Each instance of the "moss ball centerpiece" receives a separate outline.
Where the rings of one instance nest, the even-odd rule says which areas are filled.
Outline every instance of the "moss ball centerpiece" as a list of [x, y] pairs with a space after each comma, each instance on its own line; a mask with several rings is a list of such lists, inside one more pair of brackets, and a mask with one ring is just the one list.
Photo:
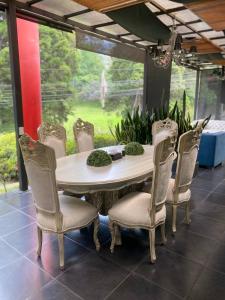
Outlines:
[[128, 143], [125, 147], [125, 154], [128, 155], [142, 155], [144, 153], [144, 149], [143, 146], [139, 143], [135, 142], [132, 142]]
[[106, 151], [102, 150], [95, 150], [88, 156], [87, 161], [87, 165], [97, 167], [101, 167], [109, 165], [112, 163], [112, 159], [111, 157]]

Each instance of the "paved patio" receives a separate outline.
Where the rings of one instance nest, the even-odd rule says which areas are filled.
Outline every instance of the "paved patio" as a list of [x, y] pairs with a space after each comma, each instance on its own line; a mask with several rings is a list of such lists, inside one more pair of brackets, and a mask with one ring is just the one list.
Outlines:
[[35, 213], [30, 192], [15, 192], [0, 196], [0, 299], [8, 300], [41, 299], [52, 299], [56, 300], [79, 299], [96, 300], [105, 299], [142, 300], [185, 299], [200, 300], [225, 299], [225, 166], [210, 170], [200, 169], [192, 184], [192, 209], [191, 216], [192, 222], [190, 227], [183, 223], [184, 215], [183, 209], [179, 209], [177, 232], [174, 238], [171, 234], [171, 215], [168, 208], [167, 231], [168, 242], [166, 246], [160, 246], [160, 235], [157, 231], [158, 244], [156, 248], [158, 260], [154, 266], [148, 263], [148, 234], [144, 231], [122, 230], [123, 245], [116, 247], [114, 254], [110, 254], [109, 248], [110, 242], [110, 234], [107, 227], [107, 218], [101, 217], [100, 239], [102, 247], [99, 255], [95, 251], [92, 236], [92, 228], [67, 234], [65, 240], [65, 259], [66, 267], [64, 272], [59, 270], [58, 259], [58, 246], [56, 236], [45, 234], [41, 260], [36, 257], [36, 236]]

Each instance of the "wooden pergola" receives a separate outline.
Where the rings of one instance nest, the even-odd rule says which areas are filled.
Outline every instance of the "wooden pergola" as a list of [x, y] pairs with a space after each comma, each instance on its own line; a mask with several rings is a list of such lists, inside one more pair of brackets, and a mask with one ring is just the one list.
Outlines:
[[[186, 63], [186, 66], [197, 70], [197, 84], [199, 80], [199, 72], [205, 68], [217, 68], [225, 64], [225, 0], [181, 0], [177, 1], [159, 0], [152, 0], [148, 1], [138, 0], [108, 0], [104, 1], [98, 0], [94, 1], [90, 0], [22, 0], [18, 1], [14, 0], [0, 0], [0, 9], [6, 10], [8, 23], [11, 69], [13, 88], [13, 93], [15, 124], [17, 140], [21, 134], [24, 124], [23, 119], [21, 85], [16, 18], [20, 18], [66, 31], [71, 32], [82, 32], [98, 38], [108, 40], [131, 49], [136, 49], [145, 55], [152, 46], [157, 45], [157, 41], [153, 33], [154, 19], [158, 27], [154, 27], [167, 36], [175, 21], [178, 33], [182, 34], [183, 42], [183, 48], [190, 49], [191, 46], [196, 46], [200, 62], [196, 65]], [[120, 12], [129, 14], [129, 9], [134, 9], [140, 5], [147, 16], [151, 17], [151, 22], [144, 24], [148, 32], [142, 32], [138, 26], [130, 27], [129, 22], [126, 24], [118, 17], [117, 12]], [[23, 191], [27, 189], [27, 182], [24, 165], [19, 147], [17, 146], [20, 187]], [[139, 20], [138, 15], [130, 16], [137, 25]], [[144, 79], [145, 83], [145, 88], [148, 80]]]

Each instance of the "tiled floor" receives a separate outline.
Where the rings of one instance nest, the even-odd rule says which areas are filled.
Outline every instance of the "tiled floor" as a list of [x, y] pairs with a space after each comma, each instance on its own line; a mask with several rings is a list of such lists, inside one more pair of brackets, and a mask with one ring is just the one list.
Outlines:
[[183, 223], [184, 211], [181, 207], [178, 212], [178, 229], [175, 236], [171, 236], [171, 214], [169, 208], [166, 227], [168, 241], [166, 246], [160, 246], [160, 235], [157, 231], [157, 261], [155, 265], [151, 265], [148, 260], [148, 233], [143, 231], [122, 230], [123, 245], [116, 247], [114, 255], [109, 252], [110, 238], [106, 217], [101, 217], [101, 227], [99, 235], [102, 247], [100, 253], [95, 252], [92, 236], [92, 228], [67, 234], [65, 241], [65, 254], [66, 268], [64, 272], [60, 271], [58, 265], [58, 248], [56, 236], [45, 234], [42, 254], [42, 258], [38, 259], [36, 255], [36, 237], [35, 214], [30, 193], [17, 192], [0, 196], [0, 300], [23, 300], [28, 299], [43, 300], [94, 299], [139, 300], [189, 299], [196, 300], [225, 300], [225, 167], [219, 167], [214, 170], [208, 170], [200, 169], [198, 175], [194, 180], [192, 186], [192, 206], [191, 216], [192, 222], [189, 226]]

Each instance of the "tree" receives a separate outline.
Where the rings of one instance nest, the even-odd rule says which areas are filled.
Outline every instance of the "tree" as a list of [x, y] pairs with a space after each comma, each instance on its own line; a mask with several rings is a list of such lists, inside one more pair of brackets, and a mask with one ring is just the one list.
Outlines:
[[40, 30], [40, 46], [41, 68], [42, 97], [43, 105], [43, 119], [52, 122], [60, 123], [67, 120], [67, 117], [71, 110], [72, 101], [75, 96], [75, 90], [73, 86], [73, 81], [76, 71], [76, 50], [74, 47], [74, 35], [44, 26], [39, 26]]
[[109, 86], [109, 97], [106, 103], [106, 109], [110, 110], [114, 110], [117, 108], [124, 114], [128, 110], [132, 110], [135, 99], [138, 93], [142, 94], [143, 90], [144, 64], [138, 63], [131, 61], [114, 58], [112, 58], [112, 63], [108, 71], [107, 75]]

